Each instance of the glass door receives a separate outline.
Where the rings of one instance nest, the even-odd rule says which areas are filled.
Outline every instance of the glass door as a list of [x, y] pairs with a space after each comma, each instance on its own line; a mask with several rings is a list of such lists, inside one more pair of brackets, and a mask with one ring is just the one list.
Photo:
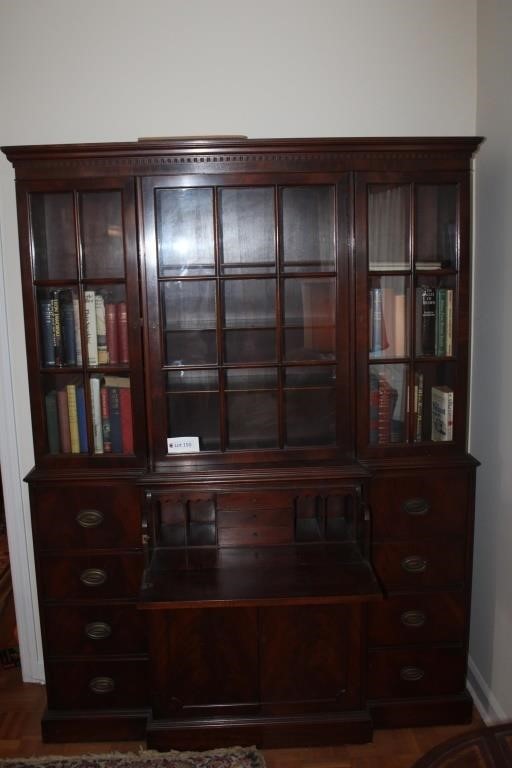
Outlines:
[[188, 177], [184, 179], [149, 179], [144, 181], [147, 309], [151, 327], [159, 330], [148, 338], [149, 363], [158, 397], [153, 400], [153, 426], [157, 459], [182, 453], [230, 455], [240, 451], [274, 455], [297, 451], [312, 453], [346, 450], [349, 443], [347, 408], [337, 408], [337, 396], [348, 388], [348, 289], [345, 278], [348, 219], [338, 213], [340, 195], [348, 206], [347, 182], [325, 178], [292, 183], [237, 183], [233, 180]]

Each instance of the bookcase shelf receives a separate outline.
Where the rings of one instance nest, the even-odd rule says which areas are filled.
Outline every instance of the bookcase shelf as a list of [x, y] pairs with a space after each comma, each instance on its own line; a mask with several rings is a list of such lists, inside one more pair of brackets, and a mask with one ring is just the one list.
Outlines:
[[479, 138], [233, 139], [3, 148], [16, 173], [23, 295], [35, 466], [28, 476], [49, 706], [42, 725], [45, 741], [143, 738], [154, 748], [201, 749], [234, 743], [280, 746], [370, 740], [373, 728], [470, 720], [472, 702], [465, 690], [476, 460], [467, 454], [471, 163]]

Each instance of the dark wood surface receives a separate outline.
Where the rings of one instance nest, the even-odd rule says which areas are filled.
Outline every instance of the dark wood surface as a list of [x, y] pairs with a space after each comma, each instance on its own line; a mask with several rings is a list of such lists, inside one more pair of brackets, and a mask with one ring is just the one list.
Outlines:
[[490, 727], [482, 728], [460, 736], [454, 737], [432, 749], [415, 763], [411, 768], [508, 768], [512, 763], [512, 727], [509, 723]]

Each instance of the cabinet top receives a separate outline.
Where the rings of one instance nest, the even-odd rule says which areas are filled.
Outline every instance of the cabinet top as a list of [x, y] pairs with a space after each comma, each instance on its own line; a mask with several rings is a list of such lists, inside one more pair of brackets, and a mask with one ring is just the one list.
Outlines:
[[114, 174], [119, 175], [144, 175], [156, 173], [218, 173], [224, 171], [308, 171], [312, 169], [337, 171], [348, 170], [403, 170], [422, 168], [433, 170], [463, 170], [482, 141], [482, 137], [348, 137], [251, 139], [238, 136], [146, 138], [135, 142], [8, 146], [0, 148], [15, 168], [18, 179], [67, 177]]

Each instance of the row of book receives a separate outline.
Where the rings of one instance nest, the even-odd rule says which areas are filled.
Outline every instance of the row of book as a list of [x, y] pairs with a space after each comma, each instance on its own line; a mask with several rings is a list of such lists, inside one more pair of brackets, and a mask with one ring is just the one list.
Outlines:
[[[66, 366], [81, 366], [83, 362], [79, 299], [76, 293], [71, 289], [54, 289], [39, 297], [39, 304], [42, 350], [42, 362], [45, 367]], [[84, 290], [85, 335], [88, 366], [123, 364], [129, 363], [127, 314], [126, 301], [116, 302], [96, 291]]]
[[[133, 419], [130, 380], [126, 377], [105, 376], [107, 377], [91, 377], [90, 382], [92, 428], [94, 453], [132, 454], [134, 449], [133, 438]], [[87, 414], [84, 386], [71, 383], [58, 388], [49, 390], [45, 396], [48, 442], [48, 447], [51, 454], [72, 453], [70, 454], [89, 453]]]
[[416, 346], [418, 354], [426, 356], [453, 356], [453, 303], [454, 293], [453, 289], [442, 287], [435, 288], [431, 285], [426, 284], [417, 286], [416, 299]]
[[[370, 375], [370, 443], [375, 445], [404, 442], [405, 418], [405, 410], [399, 405], [403, 392], [402, 387], [391, 379], [385, 371], [377, 373], [373, 371]], [[453, 389], [445, 385], [436, 385], [431, 387], [431, 428], [430, 439], [435, 442], [453, 441], [453, 422], [454, 394]], [[414, 387], [414, 442], [424, 441], [424, 374], [416, 371]]]

